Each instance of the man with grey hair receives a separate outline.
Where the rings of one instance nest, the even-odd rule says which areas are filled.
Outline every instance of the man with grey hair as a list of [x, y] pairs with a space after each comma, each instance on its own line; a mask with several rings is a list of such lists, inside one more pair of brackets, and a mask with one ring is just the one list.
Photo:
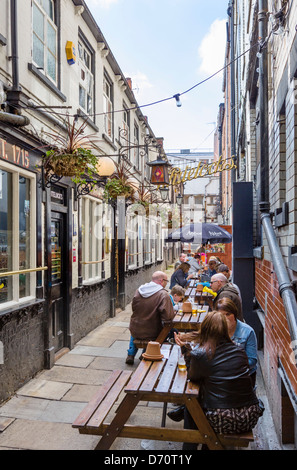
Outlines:
[[213, 309], [216, 310], [216, 304], [218, 300], [224, 297], [227, 297], [233, 301], [236, 306], [238, 310], [238, 319], [243, 321], [242, 303], [240, 297], [236, 288], [229, 283], [225, 275], [221, 273], [217, 273], [211, 277], [211, 282], [210, 282], [212, 290], [218, 294], [213, 301]]
[[134, 339], [148, 341], [152, 341], [157, 338], [163, 327], [163, 323], [172, 320], [175, 314], [169, 293], [165, 289], [168, 282], [168, 278], [167, 274], [161, 271], [157, 271], [153, 273], [151, 282], [141, 285], [137, 290], [132, 301], [132, 314], [129, 327], [131, 335], [127, 358], [126, 359], [126, 364], [133, 364], [137, 349], [133, 343]]
[[185, 253], [181, 253], [179, 256], [179, 260], [175, 263], [174, 268], [176, 270], [180, 264], [181, 264], [187, 261], [187, 255]]
[[240, 290], [238, 286], [232, 282], [231, 277], [231, 275], [229, 267], [225, 264], [222, 263], [218, 268], [216, 272], [224, 274], [228, 281], [230, 285], [231, 285], [237, 289], [238, 293], [238, 294], [241, 300], [241, 295]]

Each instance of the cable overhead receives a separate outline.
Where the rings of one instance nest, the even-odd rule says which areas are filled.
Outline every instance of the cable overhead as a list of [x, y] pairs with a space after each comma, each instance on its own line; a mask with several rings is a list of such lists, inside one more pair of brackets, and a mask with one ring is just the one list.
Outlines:
[[[208, 81], [218, 74], [226, 69], [233, 63], [252, 50], [254, 47], [259, 46], [259, 42], [256, 42], [255, 44], [228, 63], [214, 73], [208, 77], [197, 83], [188, 89], [180, 93], [175, 94], [166, 98], [161, 99], [156, 101], [141, 105], [137, 105], [129, 108], [125, 108], [125, 111], [129, 111], [156, 105], [170, 100], [176, 100], [177, 102], [177, 97], [183, 96], [204, 83]], [[96, 116], [100, 116], [104, 115], [113, 114], [124, 111], [124, 109], [119, 109], [106, 112], [97, 113], [93, 113], [87, 114], [85, 118], [88, 119]], [[72, 114], [66, 113], [67, 114], [54, 111], [53, 114], [66, 117], [76, 117], [77, 113]], [[260, 46], [260, 50], [267, 45], [267, 37]], [[28, 106], [23, 107], [23, 109], [34, 109], [34, 107]], [[51, 111], [46, 111], [49, 113]], [[83, 116], [79, 116], [83, 118]]]

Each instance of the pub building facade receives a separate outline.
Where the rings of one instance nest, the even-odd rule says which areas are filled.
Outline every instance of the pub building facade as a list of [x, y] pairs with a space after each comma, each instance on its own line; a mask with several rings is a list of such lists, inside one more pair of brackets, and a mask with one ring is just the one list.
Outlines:
[[[149, 217], [145, 214], [132, 214], [133, 222], [126, 215], [126, 233], [118, 246], [113, 242], [114, 224], [118, 222], [118, 214], [103, 198], [104, 184], [85, 195], [78, 194], [77, 187], [68, 176], [49, 183], [45, 180], [42, 166], [44, 149], [51, 141], [47, 134], [65, 134], [65, 120], [68, 112], [80, 124], [87, 120], [86, 134], [91, 134], [98, 139], [99, 155], [112, 155], [116, 163], [121, 157], [125, 160], [136, 181], [150, 187], [150, 169], [145, 162], [155, 160], [156, 152], [142, 152], [146, 137], [156, 140], [146, 118], [136, 104], [130, 81], [124, 77], [106, 41], [84, 2], [80, 0], [35, 0], [31, 2], [3, 0], [0, 24], [0, 305], [0, 402], [8, 398], [39, 371], [53, 366], [56, 358], [65, 350], [72, 349], [80, 339], [128, 303], [139, 285], [150, 280], [153, 271], [163, 269], [177, 257], [179, 246], [165, 250], [163, 244], [163, 229], [160, 215]], [[120, 129], [125, 129], [133, 145], [120, 157]], [[69, 59], [66, 47], [70, 40], [77, 55]], [[115, 268], [119, 259], [125, 260], [120, 269]], [[25, 29], [20, 33], [20, 24], [31, 25]]]

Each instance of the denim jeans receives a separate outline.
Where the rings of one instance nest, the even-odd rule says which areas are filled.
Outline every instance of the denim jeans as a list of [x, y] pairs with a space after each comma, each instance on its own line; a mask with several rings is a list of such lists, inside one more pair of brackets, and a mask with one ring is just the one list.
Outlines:
[[138, 349], [135, 345], [133, 341], [134, 341], [134, 339], [131, 335], [130, 339], [128, 353], [129, 356], [133, 356], [133, 358], [136, 354], [138, 350]]

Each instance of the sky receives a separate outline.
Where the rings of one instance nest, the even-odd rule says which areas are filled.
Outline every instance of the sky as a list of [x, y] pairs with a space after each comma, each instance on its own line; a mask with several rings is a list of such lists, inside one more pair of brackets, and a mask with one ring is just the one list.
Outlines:
[[[226, 28], [228, 0], [85, 0], [122, 71], [126, 77], [132, 78], [132, 88], [139, 106], [172, 97], [176, 94], [183, 93], [223, 68], [226, 48]], [[189, 149], [194, 150], [213, 150], [213, 139], [220, 103], [224, 100], [222, 88], [223, 80], [223, 71], [179, 97], [183, 106], [177, 107], [174, 98], [142, 109], [156, 137], [163, 137], [165, 150]]]

